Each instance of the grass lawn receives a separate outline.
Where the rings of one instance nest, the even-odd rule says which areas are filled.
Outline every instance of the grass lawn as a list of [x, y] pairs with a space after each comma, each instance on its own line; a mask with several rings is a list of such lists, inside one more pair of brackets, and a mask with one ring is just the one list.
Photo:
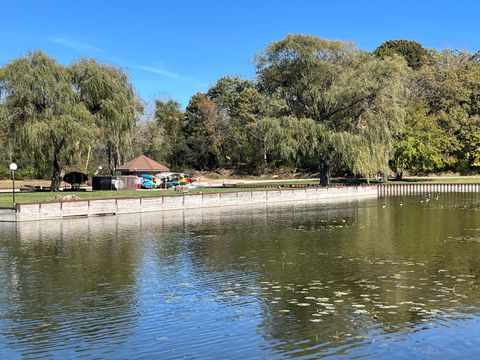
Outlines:
[[[128, 198], [132, 198], [158, 196], [182, 196], [181, 192], [172, 190], [133, 190], [111, 191], [99, 191], [77, 192], [56, 192], [58, 193], [46, 192], [16, 193], [16, 203], [31, 203], [40, 202], [59, 201], [54, 197], [63, 197], [72, 194], [74, 194], [81, 199], [89, 200], [94, 199]], [[225, 188], [201, 188], [197, 189], [191, 189], [189, 194], [204, 193], [232, 192], [243, 191], [252, 191], [265, 190], [265, 188], [243, 188], [239, 189]], [[13, 206], [12, 193], [0, 193], [0, 208], [10, 208]]]
[[[168, 189], [170, 190], [135, 190], [113, 191], [63, 192], [54, 193], [48, 192], [26, 193], [16, 193], [16, 203], [27, 203], [57, 201], [56, 197], [62, 197], [73, 194], [84, 200], [97, 199], [140, 197], [161, 196], [179, 196], [183, 193]], [[275, 185], [306, 184], [318, 184], [318, 179], [312, 179], [310, 180], [300, 180], [270, 181], [257, 183], [249, 182], [248, 185], [253, 187], [237, 188], [202, 188], [189, 190], [191, 194], [200, 193], [234, 192], [241, 191], [256, 191], [270, 189], [276, 189]], [[457, 176], [453, 177], [445, 176], [440, 176], [436, 177], [414, 177], [406, 178], [400, 181], [388, 181], [389, 184], [453, 183], [480, 183], [480, 176]], [[0, 208], [11, 208], [13, 204], [11, 193], [0, 193]], [[332, 184], [356, 185], [367, 183], [362, 179], [334, 179]], [[262, 186], [271, 185], [271, 188], [254, 188], [257, 184]]]

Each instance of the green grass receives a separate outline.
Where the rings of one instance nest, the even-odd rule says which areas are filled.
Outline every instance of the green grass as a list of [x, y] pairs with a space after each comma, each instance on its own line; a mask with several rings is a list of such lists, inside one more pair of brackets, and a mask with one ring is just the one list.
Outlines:
[[[26, 193], [16, 193], [16, 203], [30, 203], [41, 202], [58, 201], [55, 197], [61, 197], [73, 194], [84, 200], [97, 199], [122, 198], [132, 198], [158, 196], [179, 196], [183, 193], [168, 189], [170, 190], [135, 190], [113, 191], [67, 192], [62, 192], [54, 193], [48, 192]], [[243, 188], [202, 188], [189, 190], [191, 194], [200, 193], [234, 192], [241, 191], [258, 191], [262, 190], [275, 189], [275, 185], [304, 184], [319, 184], [317, 179], [299, 181], [297, 180], [273, 181], [257, 183], [248, 183], [253, 187]], [[480, 183], [480, 177], [468, 176], [470, 177], [445, 177], [409, 178], [399, 181], [389, 181], [388, 184], [411, 184], [415, 183], [419, 184], [424, 183]], [[0, 208], [11, 208], [13, 204], [11, 193], [0, 193]], [[365, 184], [365, 181], [361, 179], [334, 179], [333, 184], [348, 184], [352, 185]], [[264, 186], [271, 185], [271, 188], [254, 188], [256, 184]]]
[[[54, 193], [50, 192], [16, 193], [16, 203], [31, 203], [57, 201], [59, 200], [54, 197], [62, 197], [73, 194], [82, 199], [86, 200], [120, 198], [133, 198], [159, 196], [181, 196], [182, 192], [170, 190], [134, 190], [112, 191], [69, 192], [60, 192]], [[265, 190], [265, 188], [243, 188], [239, 189], [227, 188], [201, 188], [197, 189], [191, 189], [189, 194], [208, 193], [231, 192], [244, 191], [252, 191]], [[11, 208], [13, 205], [12, 193], [0, 193], [0, 208]]]

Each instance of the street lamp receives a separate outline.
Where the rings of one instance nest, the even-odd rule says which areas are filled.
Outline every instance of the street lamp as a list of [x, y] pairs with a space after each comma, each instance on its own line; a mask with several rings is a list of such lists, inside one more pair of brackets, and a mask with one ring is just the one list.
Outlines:
[[12, 177], [12, 186], [13, 192], [12, 190], [13, 198], [13, 207], [15, 208], [16, 203], [15, 194], [15, 174], [14, 176], [16, 169], [17, 171], [17, 164], [12, 162], [9, 167], [10, 171], [11, 169]]

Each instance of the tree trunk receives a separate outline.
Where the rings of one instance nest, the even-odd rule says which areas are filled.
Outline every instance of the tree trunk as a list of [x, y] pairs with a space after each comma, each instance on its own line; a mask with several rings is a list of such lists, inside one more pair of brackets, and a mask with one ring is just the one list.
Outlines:
[[263, 141], [263, 160], [265, 167], [267, 164], [267, 138], [264, 138]]
[[113, 152], [111, 144], [109, 143], [107, 146], [107, 158], [109, 170], [110, 175], [114, 176], [113, 157]]
[[88, 146], [87, 159], [86, 158], [85, 171], [83, 172], [87, 173], [88, 169], [88, 166], [90, 158], [91, 146]]
[[53, 165], [53, 172], [51, 182], [51, 191], [59, 191], [60, 186], [61, 182], [61, 166], [58, 157], [58, 152], [56, 151], [54, 156]]
[[320, 184], [322, 186], [328, 186], [330, 185], [330, 181], [328, 165], [328, 155], [324, 154], [321, 161], [319, 170]]
[[120, 148], [118, 142], [115, 146], [115, 154], [113, 168], [113, 175], [115, 175], [116, 166], [117, 168], [119, 164], [120, 166], [121, 160], [121, 153]]

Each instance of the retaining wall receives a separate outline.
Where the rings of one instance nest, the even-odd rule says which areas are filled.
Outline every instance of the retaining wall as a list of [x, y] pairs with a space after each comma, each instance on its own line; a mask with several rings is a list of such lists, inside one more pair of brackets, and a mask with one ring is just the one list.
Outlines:
[[15, 213], [12, 209], [8, 215], [0, 216], [0, 221], [30, 221], [85, 216], [96, 216], [117, 214], [189, 209], [196, 208], [211, 207], [232, 206], [293, 201], [322, 201], [323, 199], [350, 198], [365, 196], [377, 197], [377, 186], [359, 186], [357, 187], [327, 188], [312, 188], [287, 190], [253, 191], [200, 194], [188, 194], [181, 196], [167, 196], [136, 198], [91, 200], [84, 200], [28, 204], [17, 204]]
[[382, 184], [378, 185], [378, 195], [380, 196], [413, 195], [429, 193], [431, 194], [438, 193], [469, 192], [480, 192], [480, 183], [439, 183], [433, 184], [423, 183], [419, 184], [411, 183], [412, 184], [407, 183], [403, 184]]

